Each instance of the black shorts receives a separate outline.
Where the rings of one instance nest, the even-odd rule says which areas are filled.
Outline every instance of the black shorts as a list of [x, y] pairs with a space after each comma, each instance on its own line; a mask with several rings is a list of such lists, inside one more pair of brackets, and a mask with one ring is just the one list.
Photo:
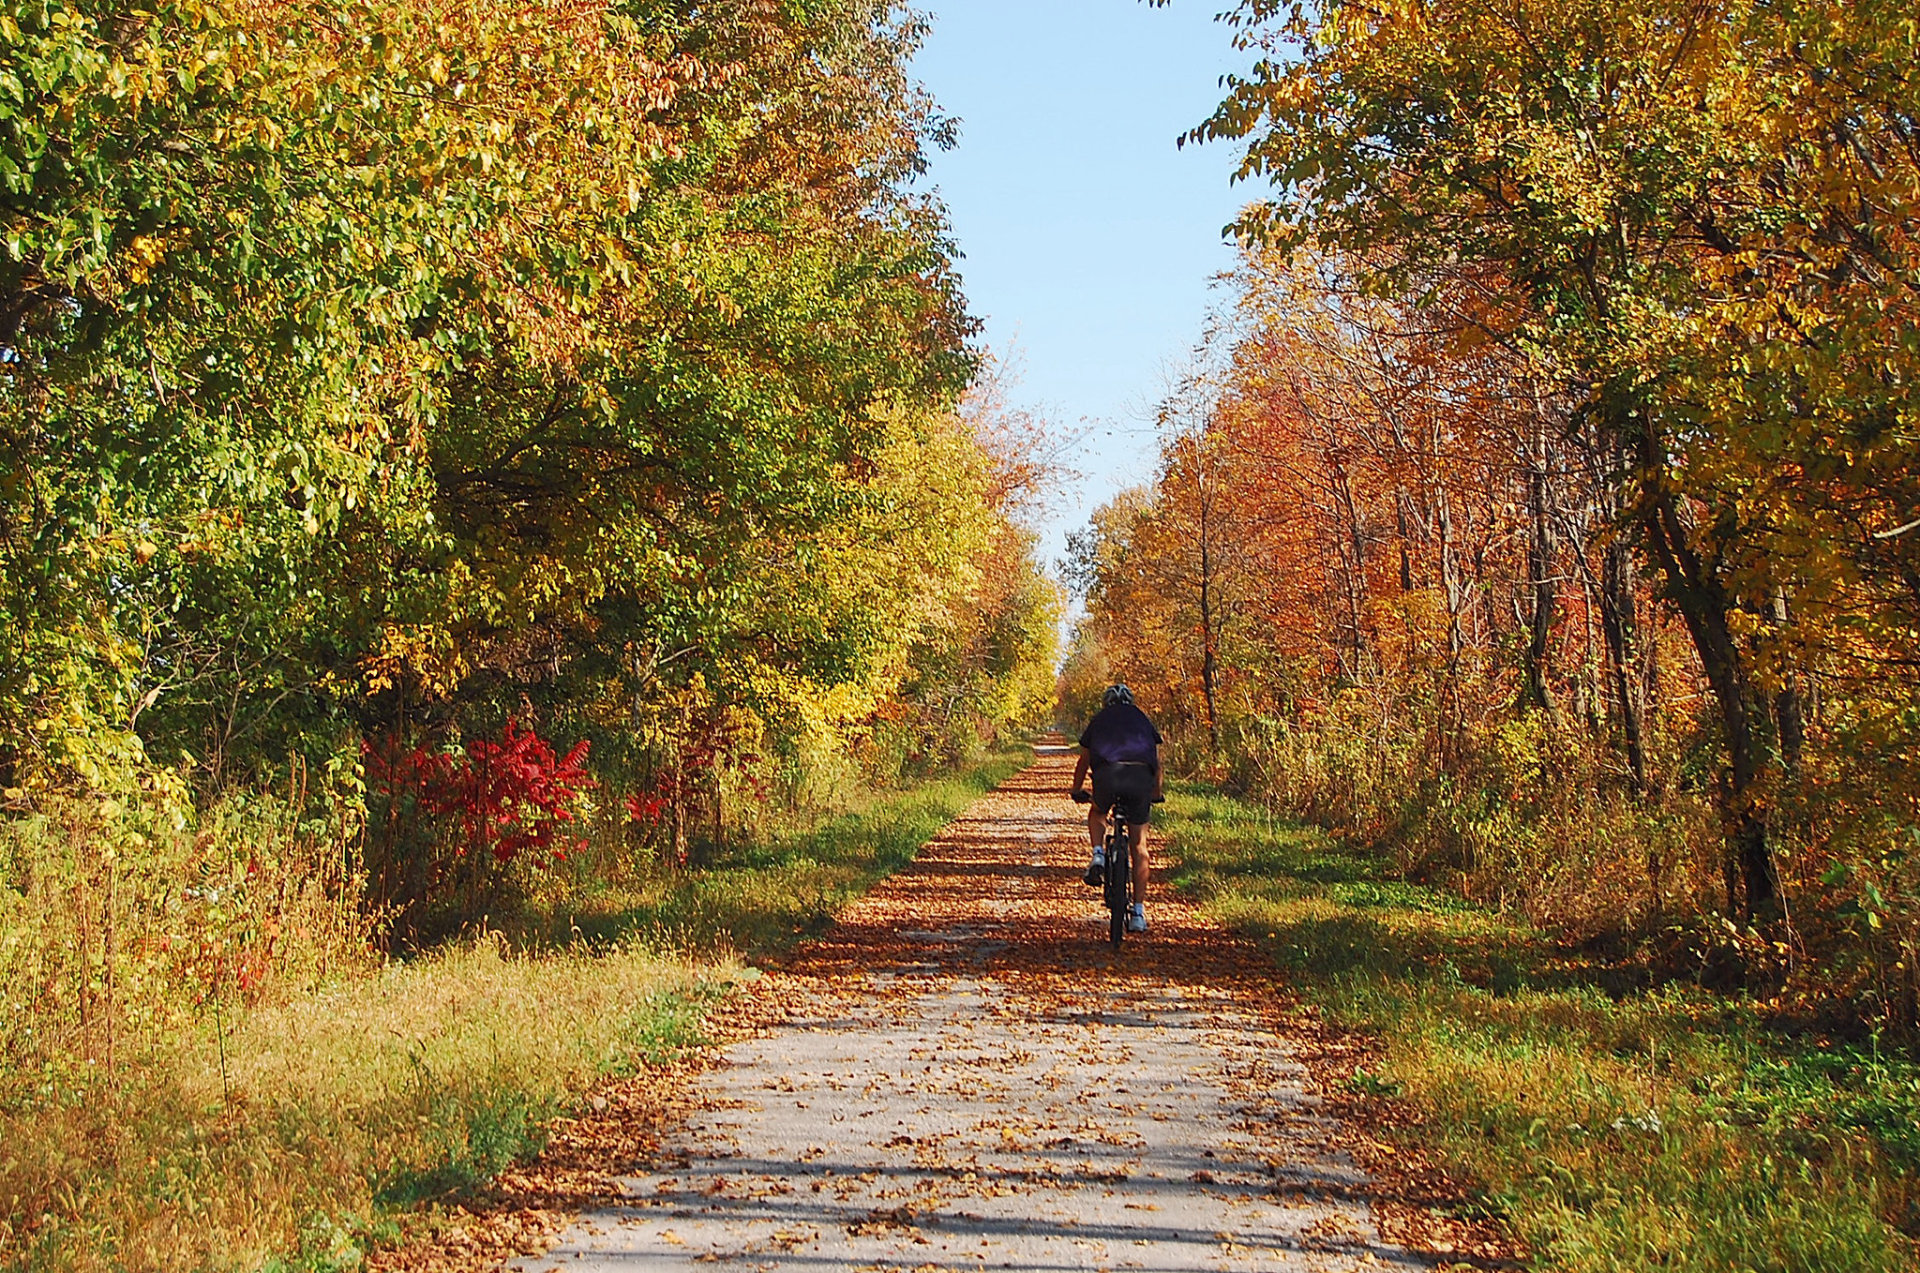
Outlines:
[[1092, 771], [1092, 802], [1103, 814], [1118, 804], [1131, 824], [1144, 826], [1148, 823], [1156, 785], [1153, 767], [1143, 764], [1116, 764], [1095, 767]]

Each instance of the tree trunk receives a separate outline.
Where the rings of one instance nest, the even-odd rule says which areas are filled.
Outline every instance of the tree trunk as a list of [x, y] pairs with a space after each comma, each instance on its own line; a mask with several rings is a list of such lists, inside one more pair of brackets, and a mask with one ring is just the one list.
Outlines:
[[1414, 590], [1409, 518], [1407, 514], [1407, 498], [1403, 492], [1396, 497], [1396, 530], [1399, 552], [1399, 575], [1402, 594], [1411, 594]]
[[671, 812], [671, 844], [672, 864], [677, 868], [687, 864], [687, 841], [685, 821], [684, 788], [681, 772], [676, 765]]
[[1207, 494], [1203, 491], [1200, 504], [1200, 611], [1203, 643], [1202, 674], [1210, 752], [1217, 755], [1219, 750], [1216, 692], [1217, 662], [1213, 607], [1213, 556], [1210, 543], [1211, 530]]
[[1555, 572], [1557, 543], [1550, 516], [1548, 460], [1543, 422], [1536, 421], [1530, 441], [1530, 460], [1527, 478], [1527, 498], [1530, 524], [1527, 553], [1531, 599], [1530, 629], [1525, 659], [1525, 684], [1522, 701], [1545, 712], [1551, 721], [1556, 715], [1549, 678], [1550, 640], [1557, 613], [1558, 587]]
[[1616, 539], [1605, 546], [1602, 562], [1601, 595], [1601, 621], [1616, 709], [1620, 719], [1625, 749], [1635, 791], [1643, 794], [1650, 788], [1644, 739], [1645, 699], [1636, 669], [1637, 619], [1634, 563], [1627, 546]]
[[1201, 603], [1203, 630], [1203, 650], [1202, 669], [1203, 691], [1206, 709], [1210, 751], [1216, 755], [1219, 750], [1216, 695], [1217, 661], [1211, 615], [1210, 586], [1203, 574]]
[[1437, 523], [1439, 539], [1440, 572], [1447, 613], [1449, 675], [1457, 679], [1464, 645], [1461, 618], [1466, 605], [1457, 559], [1457, 550], [1454, 540], [1451, 503], [1443, 490], [1437, 501]]
[[1771, 911], [1777, 899], [1777, 878], [1769, 843], [1769, 829], [1760, 787], [1765, 758], [1765, 711], [1757, 697], [1731, 626], [1732, 600], [1694, 552], [1686, 526], [1670, 491], [1648, 492], [1643, 519], [1651, 551], [1666, 578], [1666, 594], [1676, 604], [1692, 638], [1720, 710], [1729, 753], [1730, 772], [1721, 792], [1721, 813], [1727, 841], [1724, 869], [1729, 913], [1750, 919]]
[[1352, 657], [1352, 675], [1357, 681], [1368, 669], [1370, 649], [1364, 616], [1366, 557], [1365, 529], [1343, 464], [1334, 458], [1329, 468], [1337, 514], [1343, 523], [1337, 531], [1336, 544], [1337, 561], [1344, 577], [1340, 582], [1344, 596], [1349, 649]]
[[[1797, 777], [1800, 771], [1805, 744], [1805, 708], [1799, 689], [1799, 678], [1790, 671], [1784, 679], [1783, 686], [1775, 698], [1774, 708], [1783, 765], [1789, 778]], [[1772, 603], [1772, 619], [1776, 628], [1784, 629], [1790, 620], [1785, 592], [1776, 587]]]

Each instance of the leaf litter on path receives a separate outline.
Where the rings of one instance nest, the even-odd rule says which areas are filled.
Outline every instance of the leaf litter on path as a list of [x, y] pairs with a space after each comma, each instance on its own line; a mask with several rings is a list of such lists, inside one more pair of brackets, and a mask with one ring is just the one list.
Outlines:
[[1271, 964], [1158, 884], [1148, 903], [1153, 931], [1112, 950], [1097, 893], [1079, 882], [1085, 850], [1081, 812], [1065, 800], [1072, 760], [1057, 749], [971, 807], [904, 868], [745, 990], [726, 1011], [732, 1044], [670, 1072], [654, 1071], [603, 1089], [608, 1108], [560, 1125], [543, 1158], [503, 1177], [453, 1245], [429, 1240], [379, 1258], [378, 1267], [417, 1271], [508, 1266], [519, 1272], [657, 1269], [951, 1269], [1328, 1270], [1499, 1266], [1498, 1238], [1443, 1213], [1458, 1191], [1421, 1159], [1338, 1116], [1392, 1111], [1329, 1094], [1363, 1045], [1327, 1029], [1287, 999]]

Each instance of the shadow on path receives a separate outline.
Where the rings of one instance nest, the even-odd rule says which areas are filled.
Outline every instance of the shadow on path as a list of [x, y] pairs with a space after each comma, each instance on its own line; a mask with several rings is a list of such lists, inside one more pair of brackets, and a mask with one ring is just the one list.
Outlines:
[[1085, 853], [1083, 812], [1065, 796], [1074, 760], [1058, 745], [951, 823], [918, 857], [755, 984], [752, 1028], [699, 1083], [696, 1113], [622, 1184], [623, 1202], [586, 1213], [547, 1256], [518, 1263], [520, 1270], [753, 1269], [1361, 1269], [1430, 1267], [1425, 1259], [1380, 1240], [1366, 1201], [1367, 1179], [1340, 1146], [1340, 1129], [1311, 1093], [1288, 1033], [1271, 966], [1156, 883], [1148, 901], [1152, 932], [1110, 948], [1098, 893], [1079, 882]]

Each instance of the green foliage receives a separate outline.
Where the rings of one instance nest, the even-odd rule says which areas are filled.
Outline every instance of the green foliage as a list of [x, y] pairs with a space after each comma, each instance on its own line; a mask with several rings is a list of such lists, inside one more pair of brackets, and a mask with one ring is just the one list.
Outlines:
[[966, 548], [992, 531], [968, 434], [944, 414], [973, 368], [938, 211], [904, 188], [944, 126], [904, 77], [918, 29], [868, 0], [793, 8], [744, 3], [441, 11], [434, 5], [321, 13], [300, 8], [31, 9], [0, 28], [33, 80], [4, 126], [10, 189], [0, 331], [7, 454], [0, 775], [19, 795], [187, 755], [208, 786], [274, 773], [295, 754], [316, 767], [369, 733], [494, 730], [519, 694], [568, 705], [601, 691], [650, 705], [702, 681], [716, 702], [777, 714], [845, 683], [879, 697], [928, 619], [967, 591]]
[[1112, 669], [1089, 625], [1081, 624], [1076, 626], [1057, 680], [1055, 702], [1055, 723], [1073, 738], [1101, 707], [1105, 688], [1113, 682]]
[[[211, 2], [138, 10], [100, 4], [22, 7], [0, 16], [10, 78], [0, 82], [0, 235], [0, 804], [29, 817], [74, 794], [145, 805], [156, 783], [178, 804], [324, 772], [328, 807], [355, 799], [363, 747], [460, 751], [517, 719], [563, 749], [590, 742], [606, 847], [679, 860], [697, 840], [723, 841], [752, 789], [820, 803], [871, 760], [882, 780], [970, 752], [1029, 717], [1052, 658], [1056, 599], [1034, 562], [979, 416], [956, 408], [977, 363], [939, 207], [908, 187], [951, 130], [906, 74], [919, 22], [876, 0], [447, 7], [435, 1], [342, 10]], [[385, 843], [374, 837], [375, 907], [412, 908], [421, 889], [387, 889]], [[618, 822], [628, 798], [668, 810], [647, 827]], [[477, 887], [441, 928], [472, 920], [494, 900]], [[896, 757], [875, 756], [871, 740], [906, 720]], [[408, 941], [427, 932], [407, 912], [389, 932]]]

